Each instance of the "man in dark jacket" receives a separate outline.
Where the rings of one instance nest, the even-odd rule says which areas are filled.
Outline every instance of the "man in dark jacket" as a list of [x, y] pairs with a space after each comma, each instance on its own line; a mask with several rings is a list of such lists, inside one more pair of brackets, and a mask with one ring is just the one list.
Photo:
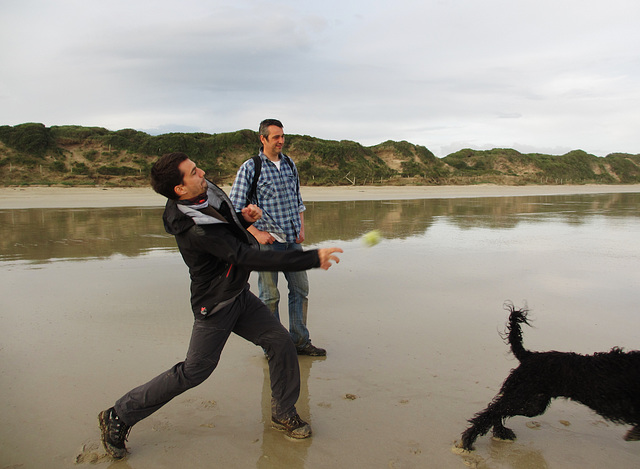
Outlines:
[[225, 192], [204, 178], [204, 172], [182, 152], [163, 155], [151, 169], [151, 182], [154, 190], [168, 198], [163, 218], [166, 231], [175, 236], [181, 254], [190, 271], [191, 281], [191, 303], [195, 319], [190, 343], [185, 360], [148, 382], [130, 391], [118, 400], [115, 405], [99, 414], [101, 439], [108, 454], [119, 460], [127, 454], [125, 443], [132, 426], [157, 410], [179, 394], [203, 382], [215, 369], [226, 341], [232, 332], [262, 347], [268, 354], [272, 396], [272, 427], [285, 431], [289, 437], [301, 439], [311, 436], [311, 427], [299, 417], [295, 405], [299, 396], [300, 380], [296, 349], [288, 332], [261, 301], [250, 292], [247, 281], [252, 270], [304, 270], [318, 267], [326, 270], [339, 259], [333, 254], [342, 250], [335, 248], [283, 253], [259, 251], [256, 240], [245, 229], [261, 217], [261, 210], [252, 204], [236, 213]]

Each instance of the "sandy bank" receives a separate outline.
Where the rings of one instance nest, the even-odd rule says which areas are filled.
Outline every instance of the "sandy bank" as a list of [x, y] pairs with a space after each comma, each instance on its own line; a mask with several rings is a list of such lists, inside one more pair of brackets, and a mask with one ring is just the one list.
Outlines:
[[[466, 186], [380, 186], [302, 187], [304, 201], [386, 200], [418, 199], [423, 198], [458, 198], [549, 195], [636, 192], [640, 192], [640, 184], [636, 185], [556, 185], [506, 186], [488, 185]], [[111, 207], [124, 206], [164, 206], [164, 198], [155, 193], [149, 188], [44, 187], [0, 187], [0, 209], [49, 208]], [[228, 192], [231, 186], [224, 186], [223, 189]]]
[[[123, 394], [184, 359], [193, 320], [189, 300], [189, 273], [170, 236], [163, 233], [160, 215], [144, 209], [122, 210], [126, 215], [69, 209], [64, 206], [163, 204], [162, 198], [145, 189], [14, 189], [0, 193], [0, 201], [29, 206], [61, 205], [60, 210], [1, 210], [4, 232], [0, 266], [0, 359], [3, 365], [0, 381], [0, 468], [111, 469], [203, 468], [310, 469], [341, 468], [635, 468], [640, 460], [640, 443], [621, 439], [630, 426], [609, 423], [582, 404], [556, 399], [542, 416], [508, 419], [517, 441], [494, 441], [489, 434], [478, 439], [475, 453], [463, 456], [451, 450], [471, 417], [489, 403], [516, 362], [499, 335], [505, 323], [504, 300], [532, 307], [534, 326], [523, 329], [527, 349], [591, 353], [617, 346], [637, 350], [640, 317], [637, 313], [640, 248], [636, 197], [621, 197], [615, 193], [640, 190], [640, 186], [509, 187], [481, 186], [473, 187], [303, 188], [306, 200], [438, 197], [427, 203], [339, 203], [310, 207], [308, 235], [344, 249], [340, 264], [327, 271], [310, 270], [309, 326], [314, 344], [328, 349], [328, 357], [300, 357], [301, 389], [296, 408], [313, 426], [313, 438], [293, 442], [271, 428], [270, 368], [261, 348], [232, 335], [212, 376], [134, 426], [127, 443], [131, 452], [125, 461], [113, 462], [104, 455], [96, 416]], [[576, 193], [615, 191], [602, 197], [561, 197], [548, 200], [494, 198], [490, 196]], [[369, 249], [355, 235], [373, 226], [389, 230], [380, 244]], [[282, 299], [286, 298], [286, 282], [281, 278]], [[252, 274], [250, 285], [257, 291], [257, 276]]]

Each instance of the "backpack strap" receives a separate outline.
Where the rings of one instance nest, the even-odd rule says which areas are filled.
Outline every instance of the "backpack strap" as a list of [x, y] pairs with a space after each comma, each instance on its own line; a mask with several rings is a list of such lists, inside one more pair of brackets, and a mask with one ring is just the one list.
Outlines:
[[257, 197], [257, 183], [260, 176], [262, 164], [261, 157], [257, 155], [252, 157], [254, 164], [255, 169], [254, 178], [250, 189], [247, 195], [246, 205], [249, 205], [253, 199]]
[[[254, 177], [252, 184], [248, 193], [247, 194], [246, 205], [248, 205], [255, 199], [257, 203], [257, 184], [261, 173], [262, 161], [259, 155], [252, 156], [255, 168]], [[288, 164], [296, 178], [299, 181], [299, 177], [294, 165], [293, 161], [287, 155], [283, 154], [283, 160]], [[296, 189], [299, 191], [299, 182]]]
[[296, 188], [297, 194], [299, 194], [299, 187], [300, 183], [299, 180], [299, 176], [292, 160], [292, 159], [283, 153], [283, 158], [287, 163], [290, 167], [292, 172], [295, 176], [298, 182]]

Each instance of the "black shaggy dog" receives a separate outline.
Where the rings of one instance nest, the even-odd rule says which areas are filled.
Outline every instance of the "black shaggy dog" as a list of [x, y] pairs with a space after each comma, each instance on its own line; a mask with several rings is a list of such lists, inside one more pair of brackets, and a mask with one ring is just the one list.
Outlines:
[[521, 324], [529, 324], [527, 317], [528, 309], [517, 310], [508, 302], [505, 307], [510, 313], [507, 329], [507, 335], [511, 350], [520, 363], [505, 380], [499, 392], [486, 409], [478, 413], [470, 420], [471, 426], [463, 432], [460, 446], [470, 452], [477, 437], [484, 435], [492, 428], [495, 438], [510, 440], [516, 439], [515, 433], [503, 425], [505, 419], [518, 415], [533, 417], [543, 414], [553, 398], [563, 397], [584, 404], [605, 419], [615, 423], [633, 425], [623, 439], [630, 441], [640, 441], [640, 351], [624, 352], [618, 348], [588, 356], [554, 351], [546, 352], [530, 352], [523, 347]]

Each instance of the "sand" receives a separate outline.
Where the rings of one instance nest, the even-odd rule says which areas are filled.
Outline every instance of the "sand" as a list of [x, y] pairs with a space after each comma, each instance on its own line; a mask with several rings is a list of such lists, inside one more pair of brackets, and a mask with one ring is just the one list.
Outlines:
[[[438, 250], [417, 253], [430, 263], [430, 280], [416, 259], [387, 256], [408, 256], [403, 249], [390, 250], [391, 243], [368, 249], [353, 242], [340, 264], [329, 271], [311, 271], [313, 315], [309, 317], [315, 344], [329, 348], [327, 359], [301, 358], [302, 391], [297, 410], [312, 421], [314, 438], [293, 443], [270, 428], [267, 364], [258, 348], [232, 336], [212, 377], [134, 427], [129, 444], [132, 453], [125, 461], [114, 463], [104, 456], [99, 439], [96, 415], [126, 391], [183, 359], [192, 323], [188, 311], [188, 275], [179, 255], [115, 256], [109, 259], [0, 266], [2, 334], [0, 343], [3, 426], [0, 432], [0, 468], [43, 467], [57, 468], [88, 467], [149, 469], [183, 467], [322, 469], [329, 467], [406, 468], [437, 467], [635, 467], [640, 457], [640, 444], [621, 441], [627, 427], [609, 424], [584, 407], [558, 400], [543, 417], [515, 419], [510, 425], [520, 438], [512, 444], [481, 438], [475, 455], [456, 455], [451, 449], [470, 416], [488, 403], [513, 363], [496, 331], [506, 317], [499, 304], [508, 290], [517, 299], [533, 295], [539, 316], [536, 328], [525, 331], [527, 341], [547, 341], [549, 347], [566, 348], [585, 353], [615, 345], [637, 348], [637, 323], [619, 313], [636, 307], [632, 294], [595, 292], [562, 304], [563, 290], [542, 300], [518, 278], [521, 271], [506, 272], [496, 299], [487, 297], [494, 261], [489, 251], [481, 258], [487, 275], [468, 274], [463, 267], [466, 255], [438, 257]], [[640, 192], [640, 186], [512, 186], [302, 188], [306, 201], [371, 200]], [[149, 189], [35, 188], [0, 188], [0, 209], [162, 206], [165, 201]], [[580, 333], [570, 337], [548, 317], [552, 309], [567, 310], [587, 321], [580, 321]], [[599, 296], [603, 303], [619, 305], [621, 296], [632, 305], [615, 309], [617, 315], [602, 328], [597, 320]], [[635, 271], [631, 264], [614, 285], [623, 284]], [[545, 267], [529, 265], [524, 271], [541, 272]], [[559, 283], [560, 290], [579, 287]], [[475, 245], [460, 246], [475, 252]]]
[[[378, 187], [364, 186], [316, 187], [303, 187], [301, 191], [305, 201], [388, 200], [431, 198], [484, 197], [607, 193], [640, 192], [640, 185], [539, 185], [517, 186], [478, 185], [474, 186], [384, 186]], [[0, 209], [47, 208], [113, 207], [122, 206], [164, 206], [164, 198], [155, 193], [149, 188], [43, 187], [0, 187]], [[230, 186], [222, 186], [228, 194]]]

